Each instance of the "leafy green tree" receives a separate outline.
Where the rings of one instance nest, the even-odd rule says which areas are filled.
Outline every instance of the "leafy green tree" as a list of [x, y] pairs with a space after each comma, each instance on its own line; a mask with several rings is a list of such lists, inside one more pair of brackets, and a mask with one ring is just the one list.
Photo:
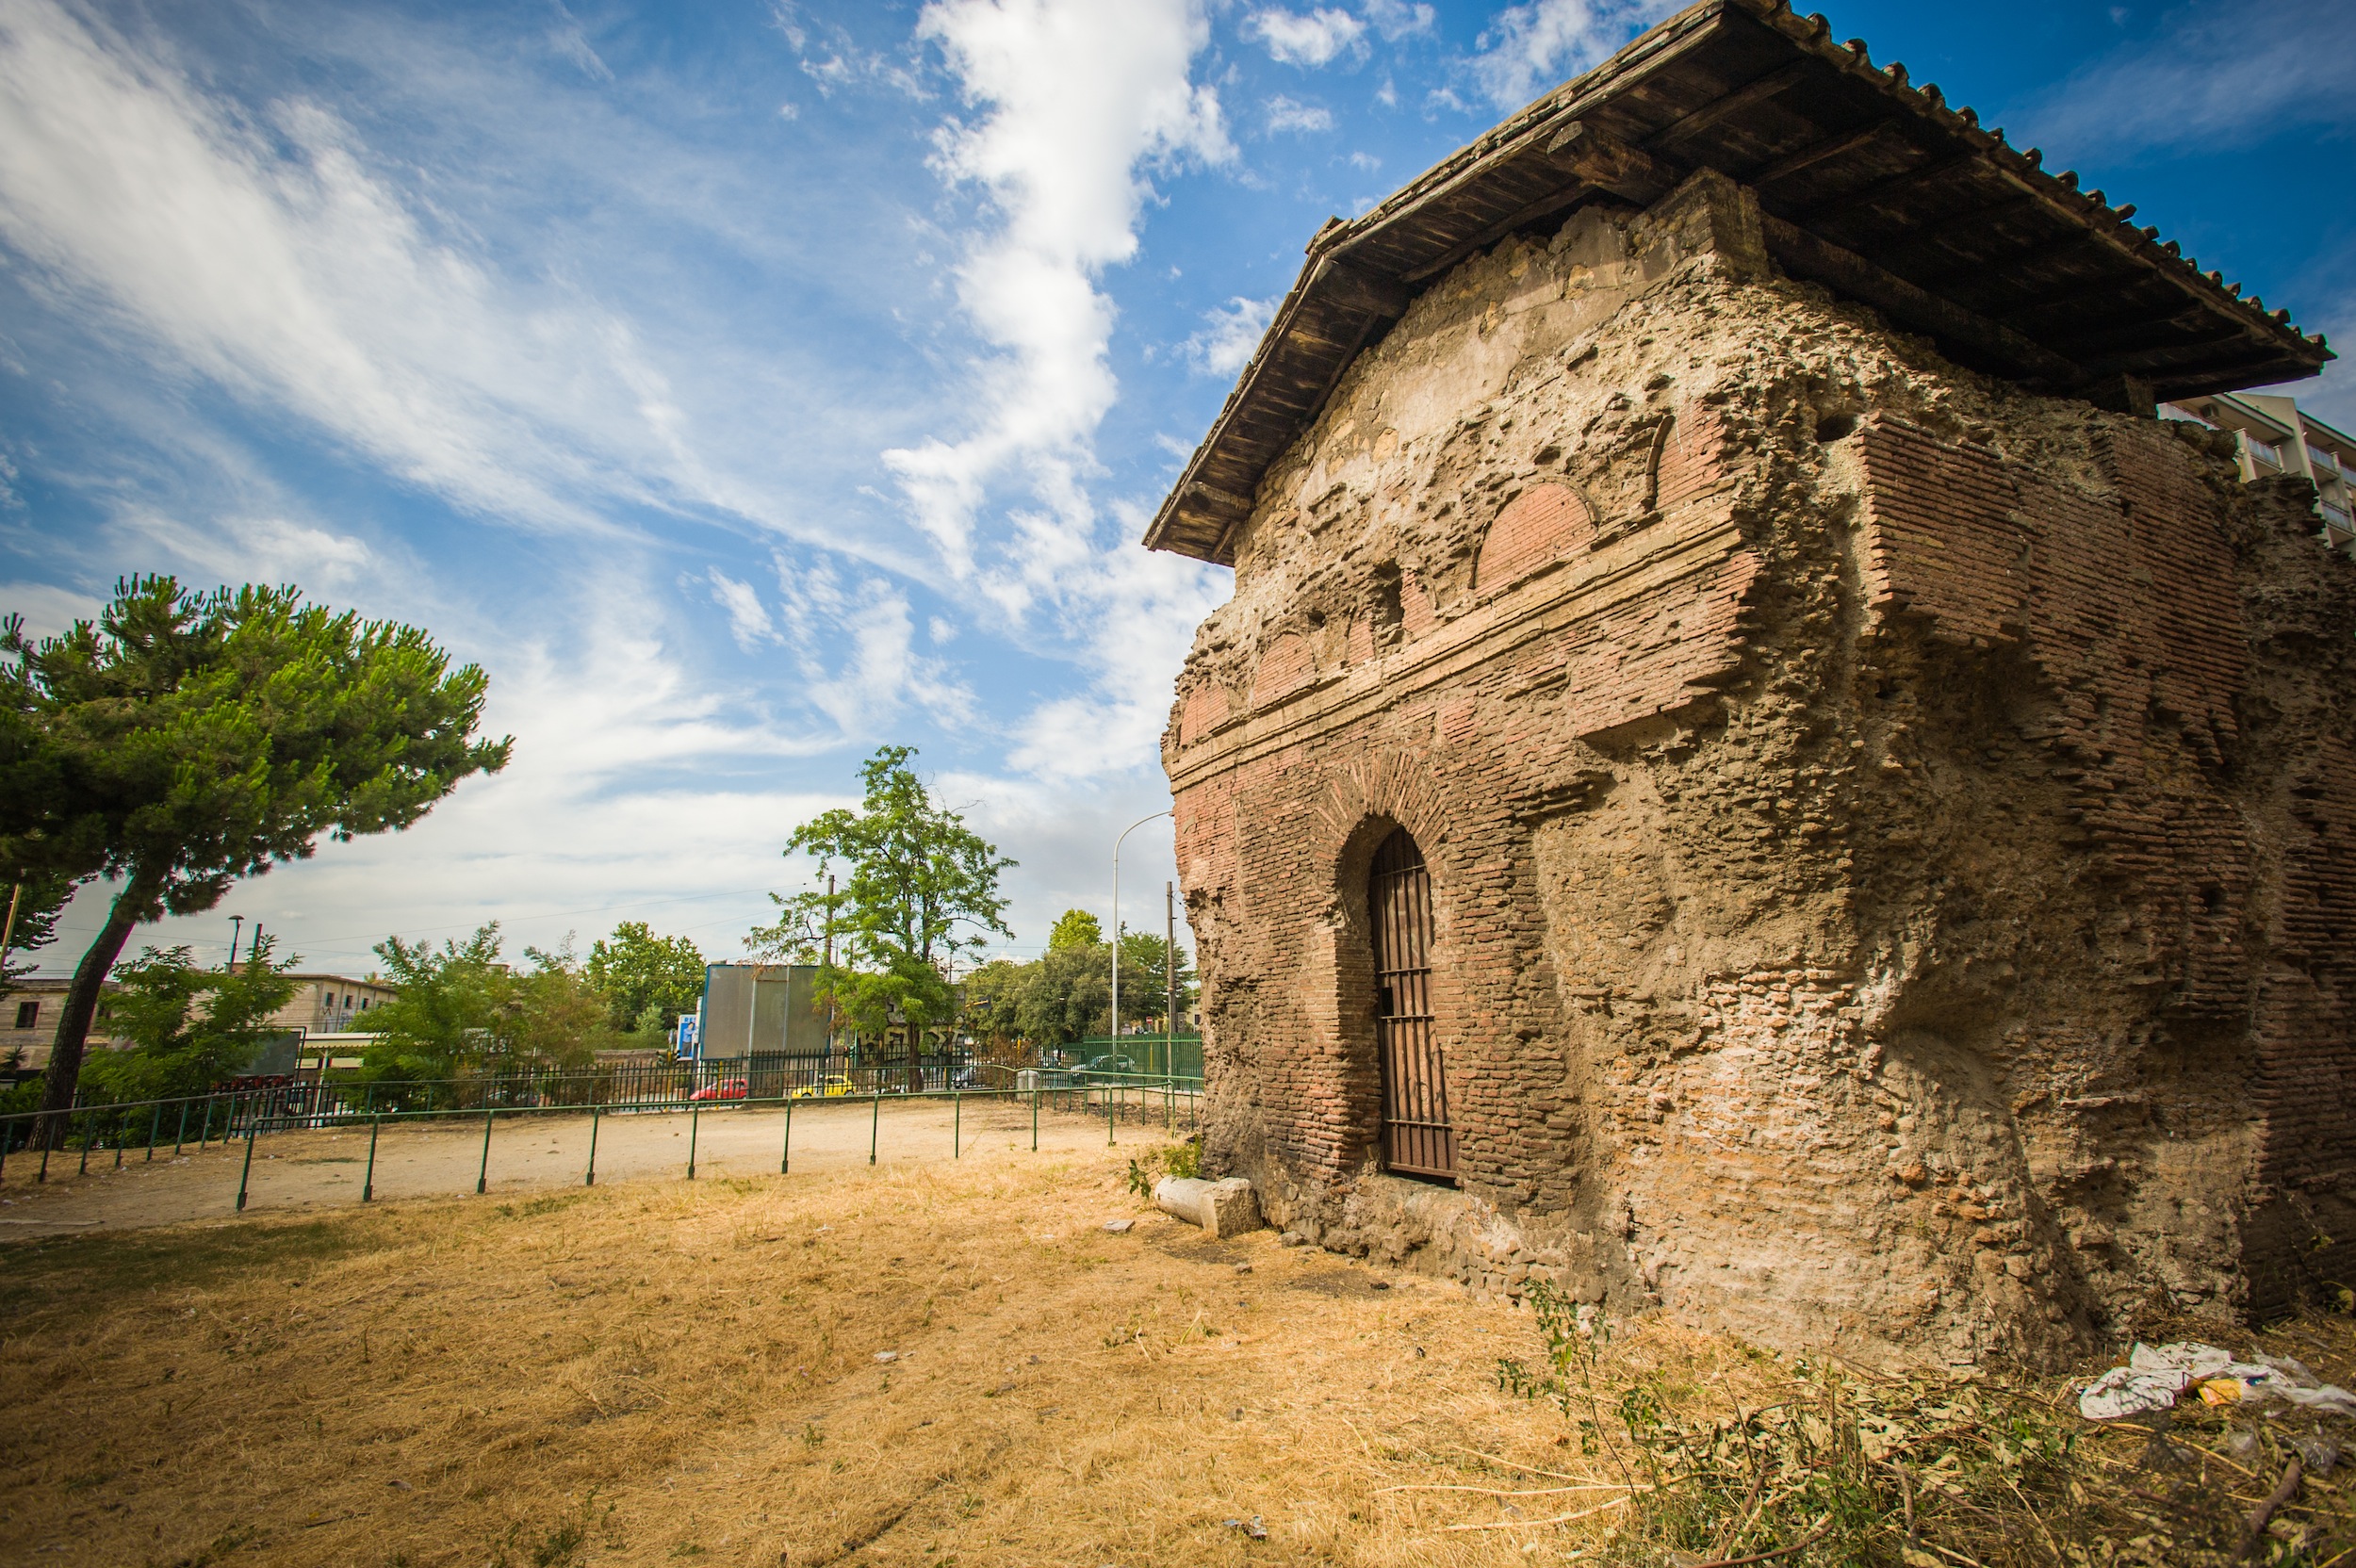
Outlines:
[[99, 1052], [87, 1060], [80, 1077], [86, 1099], [120, 1102], [199, 1095], [242, 1071], [272, 1035], [284, 1032], [270, 1021], [292, 998], [296, 986], [272, 960], [275, 939], [263, 935], [235, 971], [198, 969], [186, 946], [158, 951], [153, 947], [119, 970], [110, 1009], [113, 1031], [128, 1049]]
[[[1160, 1018], [1168, 1007], [1168, 963], [1171, 944], [1160, 934], [1124, 930], [1121, 939], [1121, 1011], [1124, 1023]], [[1192, 1003], [1194, 973], [1183, 943], [1176, 951], [1178, 1000], [1181, 1013]]]
[[393, 1084], [456, 1077], [479, 1070], [523, 1066], [586, 1067], [597, 1050], [617, 1044], [606, 997], [592, 985], [567, 942], [554, 951], [525, 949], [533, 967], [518, 974], [500, 960], [501, 941], [497, 922], [480, 928], [464, 942], [446, 939], [440, 949], [393, 937], [374, 948], [398, 996], [363, 1015], [357, 1027], [374, 1037], [362, 1053], [363, 1074], [375, 1083]]
[[[879, 1037], [894, 1024], [907, 1024], [912, 1040], [957, 1021], [957, 990], [945, 971], [957, 954], [981, 945], [991, 933], [1007, 936], [998, 875], [1015, 863], [964, 825], [961, 816], [940, 806], [908, 764], [913, 747], [883, 746], [862, 765], [863, 801], [859, 810], [839, 807], [799, 826], [789, 838], [786, 853], [812, 856], [820, 887], [792, 896], [773, 895], [780, 919], [746, 938], [747, 948], [781, 961], [820, 963], [818, 998], [866, 1033]], [[919, 1069], [911, 1062], [912, 1087], [921, 1086]]]
[[171, 576], [124, 580], [101, 615], [52, 639], [31, 640], [15, 615], [0, 629], [0, 864], [77, 877], [100, 874], [120, 884], [104, 923], [82, 957], [64, 1001], [44, 1089], [45, 1110], [70, 1105], [104, 980], [138, 924], [213, 907], [237, 879], [313, 853], [316, 841], [407, 827], [470, 775], [503, 768], [512, 743], [476, 740], [488, 678], [473, 664], [454, 671], [425, 631], [306, 604], [294, 587], [184, 591]]
[[14, 966], [5, 962], [8, 954], [29, 953], [50, 944], [56, 938], [57, 922], [71, 897], [86, 878], [77, 878], [55, 872], [36, 870], [20, 877], [11, 876], [0, 884], [0, 923], [6, 923], [10, 902], [15, 906], [14, 922], [8, 932], [6, 954], [0, 954], [0, 985], [30, 972], [34, 965]]
[[592, 982], [582, 965], [574, 957], [569, 936], [564, 945], [551, 952], [527, 947], [533, 969], [511, 979], [501, 1019], [492, 1035], [503, 1055], [517, 1061], [570, 1068], [589, 1066], [597, 1051], [620, 1044], [619, 1035], [612, 1020], [610, 1000]]
[[463, 943], [447, 939], [437, 952], [430, 942], [411, 943], [395, 935], [374, 948], [398, 995], [356, 1019], [357, 1027], [374, 1037], [362, 1053], [364, 1075], [377, 1082], [410, 1082], [451, 1077], [495, 1054], [509, 1003], [510, 978], [499, 959], [500, 945], [498, 923], [483, 925]]
[[[655, 1035], [670, 1028], [683, 1013], [692, 1013], [699, 1004], [705, 984], [705, 959], [695, 944], [684, 937], [657, 937], [644, 922], [626, 922], [617, 925], [612, 937], [593, 942], [585, 966], [586, 980], [606, 999], [613, 1027]], [[652, 1029], [645, 1029], [642, 1024], [650, 1008], [656, 1015]]]
[[1026, 970], [1030, 971], [1016, 998], [1017, 1018], [1024, 1037], [1042, 1049], [1056, 1049], [1104, 1031], [1109, 1015], [1109, 947], [1101, 944], [1053, 948]]
[[1049, 951], [1101, 947], [1104, 942], [1101, 923], [1092, 913], [1079, 908], [1069, 908], [1057, 919], [1051, 930], [1048, 944]]
[[1035, 966], [1001, 956], [983, 963], [968, 973], [962, 984], [964, 1025], [976, 1036], [1004, 1048], [1023, 1035], [1019, 1018], [1019, 1000]]
[[[988, 1021], [982, 1026], [1000, 1038], [1021, 1037], [1042, 1049], [1056, 1049], [1110, 1032], [1110, 945], [1101, 940], [1084, 941], [1078, 939], [1097, 930], [1093, 918], [1074, 909], [1059, 920], [1045, 956], [1025, 965], [1001, 959], [978, 968], [966, 983], [970, 1013]], [[1121, 1013], [1124, 1023], [1159, 1018], [1167, 1007], [1168, 939], [1148, 933], [1123, 932]], [[1193, 972], [1183, 945], [1177, 951], [1180, 1007], [1184, 1009], [1193, 999]]]

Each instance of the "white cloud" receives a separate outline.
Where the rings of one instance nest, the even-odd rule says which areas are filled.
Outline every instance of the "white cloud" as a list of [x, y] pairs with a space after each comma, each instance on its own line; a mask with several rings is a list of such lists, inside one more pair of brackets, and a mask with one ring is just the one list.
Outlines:
[[1477, 41], [1478, 53], [1466, 62], [1473, 78], [1492, 103], [1501, 108], [1517, 108], [1561, 82], [1596, 63], [1672, 8], [1659, 0], [1536, 0], [1501, 10]]
[[[633, 916], [696, 938], [707, 955], [731, 956], [741, 935], [767, 906], [761, 889], [783, 886], [792, 873], [777, 855], [793, 825], [842, 800], [769, 784], [782, 760], [819, 753], [839, 743], [831, 733], [801, 736], [769, 726], [728, 697], [699, 691], [660, 639], [636, 629], [650, 607], [633, 591], [618, 588], [582, 601], [589, 633], [577, 644], [524, 643], [499, 648], [484, 731], [515, 735], [514, 760], [502, 775], [469, 780], [422, 822], [402, 832], [321, 845], [317, 858], [238, 885], [217, 912], [139, 930], [134, 943], [226, 942], [228, 913], [241, 913], [287, 934], [309, 965], [365, 972], [377, 963], [368, 950], [387, 934], [457, 936], [488, 920], [500, 920], [511, 956], [577, 930], [586, 939]], [[72, 937], [44, 956], [52, 969], [71, 965]]]
[[197, 567], [201, 575], [227, 584], [246, 580], [299, 586], [313, 597], [334, 594], [381, 571], [384, 564], [365, 541], [311, 524], [276, 516], [221, 516], [199, 525], [145, 506], [132, 505], [116, 514], [107, 530], [108, 537], [142, 545], [141, 555], [160, 549], [167, 559], [182, 564], [187, 586], [209, 587], [212, 583], [188, 580], [184, 568]]
[[1331, 130], [1333, 117], [1325, 106], [1301, 103], [1282, 94], [1268, 99], [1266, 105], [1268, 129], [1272, 133], [1320, 131]]
[[1434, 7], [1427, 3], [1408, 3], [1404, 0], [1366, 0], [1363, 8], [1367, 20], [1386, 41], [1432, 31], [1436, 20]]
[[1232, 299], [1227, 304], [1205, 313], [1205, 326], [1186, 339], [1183, 347], [1186, 356], [1202, 372], [1230, 378], [1242, 370], [1260, 343], [1278, 301], [1274, 296], [1261, 301], [1239, 296]]
[[878, 738], [912, 706], [947, 727], [962, 725], [973, 718], [975, 699], [948, 662], [915, 651], [915, 618], [908, 595], [886, 579], [864, 573], [848, 581], [824, 556], [799, 562], [781, 555], [777, 562], [787, 640], [798, 662], [797, 696], [831, 722], [842, 743], [859, 743]]
[[561, 23], [548, 33], [550, 47], [559, 55], [573, 63], [587, 76], [599, 82], [612, 83], [614, 74], [591, 44], [578, 21], [560, 1], [555, 8]]
[[[1176, 678], [1200, 621], [1232, 592], [1230, 574], [1184, 558], [1132, 547], [1104, 554], [1075, 570], [1072, 596], [1088, 604], [1090, 620], [1086, 639], [1092, 678], [1086, 689], [1043, 704], [1027, 717], [1009, 760], [1014, 767], [1048, 778], [1081, 780], [1116, 777], [1152, 767], [1158, 759], [1157, 740], [1167, 722]], [[1142, 511], [1122, 507], [1120, 526], [1130, 539], [1141, 534], [1148, 519]]]
[[2356, 123], [2356, 51], [2316, 42], [2344, 33], [2347, 18], [2343, 7], [2321, 0], [2262, 0], [2226, 12], [2188, 7], [2172, 12], [2155, 38], [2119, 50], [2070, 76], [2028, 112], [2035, 139], [2083, 156], [2086, 152], [2167, 147], [2243, 146], [2293, 126], [2330, 126], [2344, 131]]
[[100, 596], [80, 594], [43, 583], [0, 582], [0, 620], [11, 614], [21, 616], [27, 633], [36, 637], [57, 636], [69, 629], [76, 620], [94, 619], [105, 606]]
[[2356, 364], [2351, 364], [2346, 345], [2356, 342], [2356, 282], [2350, 282], [2346, 263], [2315, 270], [2307, 278], [2294, 281], [2307, 286], [2297, 291], [2316, 302], [2293, 318], [2301, 331], [2323, 333], [2344, 357], [2327, 363], [2319, 376], [2286, 384], [2256, 389], [2296, 398], [2301, 409], [2344, 431], [2356, 431]]
[[199, 377], [247, 401], [294, 413], [398, 478], [474, 513], [543, 526], [602, 531], [606, 501], [718, 503], [689, 446], [663, 376], [643, 358], [630, 323], [551, 283], [520, 286], [437, 230], [438, 218], [376, 172], [349, 124], [315, 101], [282, 99], [260, 121], [201, 90], [173, 60], [51, 0], [11, 0], [0, 8], [0, 242], [28, 265], [19, 275], [49, 302], [134, 344], [166, 374]]
[[1270, 8], [1253, 13], [1244, 24], [1244, 32], [1261, 40], [1273, 58], [1281, 62], [1314, 67], [1325, 65], [1343, 52], [1358, 46], [1366, 29], [1366, 24], [1344, 9], [1321, 8], [1303, 13]]
[[[1196, 563], [1146, 553], [1132, 544], [1144, 519], [1123, 509], [1118, 544], [1103, 548], [1088, 482], [1094, 475], [1093, 434], [1118, 390], [1106, 361], [1114, 309], [1095, 283], [1101, 271], [1135, 254], [1150, 168], [1191, 161], [1216, 166], [1234, 157], [1214, 89], [1190, 81], [1191, 61], [1210, 37], [1199, 0], [1152, 0], [1111, 8], [1072, 0], [935, 0], [921, 19], [919, 34], [939, 43], [979, 119], [942, 127], [938, 166], [949, 179], [983, 186], [994, 223], [970, 239], [957, 275], [959, 303], [996, 356], [975, 368], [979, 406], [990, 411], [973, 432], [886, 454], [947, 564], [1016, 628], [1043, 607], [1088, 684], [1034, 710], [1007, 760], [1017, 769], [1069, 781], [1150, 769], [1172, 687], [1195, 625], [1226, 591], [1222, 573]], [[1008, 498], [990, 561], [977, 562], [973, 520], [994, 488], [1019, 471], [1022, 496]], [[879, 667], [903, 658], [921, 685], [923, 663], [894, 643], [875, 651]], [[877, 626], [905, 627], [884, 603]]]
[[728, 615], [732, 636], [740, 648], [748, 653], [756, 651], [761, 645], [777, 641], [777, 633], [755, 589], [748, 583], [731, 578], [713, 567], [707, 573], [712, 598]]
[[993, 591], [1011, 609], [1024, 600], [1039, 537], [1060, 533], [1083, 541], [1094, 519], [1081, 480], [1093, 467], [1092, 436], [1117, 393], [1106, 357], [1115, 311], [1094, 284], [1098, 273], [1135, 255], [1140, 210], [1152, 192], [1140, 166], [1190, 158], [1216, 164], [1233, 157], [1215, 89], [1189, 81], [1190, 61], [1209, 38], [1197, 0], [1143, 0], [1113, 8], [1072, 0], [937, 0], [923, 12], [918, 34], [940, 44], [978, 121], [947, 122], [938, 137], [938, 167], [946, 179], [983, 187], [997, 222], [973, 238], [957, 271], [959, 304], [996, 355], [973, 367], [979, 428], [885, 454], [923, 526], [957, 577], [973, 571], [973, 519], [993, 482], [1019, 469], [1041, 510], [1016, 520], [1028, 559]]

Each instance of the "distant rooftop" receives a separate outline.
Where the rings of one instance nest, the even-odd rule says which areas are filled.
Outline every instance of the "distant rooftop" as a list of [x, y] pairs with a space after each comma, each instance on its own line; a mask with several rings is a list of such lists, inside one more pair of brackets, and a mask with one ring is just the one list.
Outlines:
[[1649, 203], [1694, 170], [1716, 169], [1757, 192], [1770, 251], [1786, 270], [1875, 307], [1899, 327], [1933, 337], [1955, 361], [2044, 390], [2129, 408], [2308, 377], [2332, 356], [2328, 347], [2199, 264], [2070, 172], [2047, 173], [2037, 149], [2018, 150], [1897, 65], [1874, 67], [1863, 41], [1836, 43], [1823, 16], [1799, 17], [1778, 0], [1702, 0], [1506, 121], [1358, 219], [1327, 222], [1242, 378], [1144, 536], [1146, 545], [1232, 565], [1235, 537], [1268, 466], [1310, 425], [1356, 353], [1379, 340], [1422, 289], [1461, 260], [1517, 232], [1549, 230], [1589, 199]]

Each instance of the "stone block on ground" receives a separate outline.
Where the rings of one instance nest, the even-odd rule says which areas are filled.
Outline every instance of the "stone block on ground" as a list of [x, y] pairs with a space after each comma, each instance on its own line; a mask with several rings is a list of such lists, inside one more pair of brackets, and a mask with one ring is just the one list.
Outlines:
[[1165, 1177], [1154, 1185], [1153, 1201], [1164, 1212], [1201, 1227], [1215, 1240], [1260, 1229], [1263, 1223], [1257, 1198], [1248, 1178], [1230, 1178], [1215, 1182], [1194, 1178]]

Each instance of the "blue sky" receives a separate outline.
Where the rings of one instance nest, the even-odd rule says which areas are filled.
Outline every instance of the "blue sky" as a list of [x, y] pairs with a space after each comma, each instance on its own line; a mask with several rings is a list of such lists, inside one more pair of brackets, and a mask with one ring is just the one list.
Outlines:
[[[136, 937], [224, 948], [231, 911], [280, 932], [311, 966], [365, 971], [385, 933], [443, 937], [498, 917], [520, 946], [642, 917], [724, 957], [797, 869], [777, 857], [793, 825], [848, 793], [859, 760], [883, 742], [913, 743], [941, 792], [1011, 855], [1017, 951], [1036, 951], [1061, 907], [1106, 908], [1114, 833], [1168, 802], [1155, 743], [1194, 624], [1228, 592], [1225, 572], [1137, 547], [1140, 527], [1215, 411], [1321, 220], [1360, 211], [1512, 109], [1615, 48], [1670, 8], [1579, 0], [1497, 5], [1029, 0], [841, 4], [81, 5], [0, 0], [0, 605], [48, 629], [91, 611], [119, 573], [296, 582], [322, 600], [420, 623], [493, 676], [492, 727], [518, 737], [515, 762], [403, 834], [335, 846], [237, 889], [219, 912]], [[1839, 4], [1831, 24], [2101, 188], [2310, 329], [2356, 335], [2349, 141], [2356, 69], [2344, 15], [2320, 4]], [[1170, 840], [1158, 823], [1128, 841], [1122, 913], [1157, 925]], [[2327, 417], [2356, 425], [2356, 382], [2337, 372], [2293, 389]], [[85, 904], [49, 967], [97, 918]]]

